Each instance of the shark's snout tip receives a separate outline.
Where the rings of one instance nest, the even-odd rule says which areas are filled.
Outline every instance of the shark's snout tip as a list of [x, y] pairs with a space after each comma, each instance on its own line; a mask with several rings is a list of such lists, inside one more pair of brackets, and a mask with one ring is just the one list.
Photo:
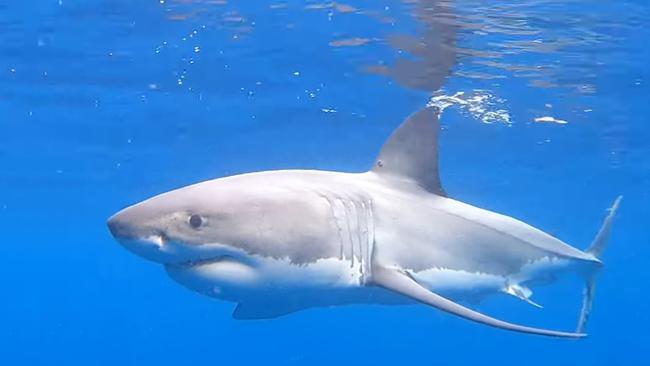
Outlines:
[[125, 248], [135, 254], [145, 259], [160, 263], [164, 263], [168, 260], [167, 255], [162, 250], [165, 245], [165, 239], [163, 235], [154, 232], [148, 227], [139, 225], [130, 214], [125, 215], [120, 211], [107, 219], [106, 224], [110, 233], [117, 242]]
[[124, 235], [125, 231], [125, 227], [124, 223], [120, 219], [117, 214], [108, 218], [106, 223], [109, 230], [112, 236], [117, 239]]
[[127, 217], [118, 212], [107, 219], [106, 223], [109, 231], [113, 237], [115, 239], [119, 242], [134, 240], [139, 237], [139, 227]]

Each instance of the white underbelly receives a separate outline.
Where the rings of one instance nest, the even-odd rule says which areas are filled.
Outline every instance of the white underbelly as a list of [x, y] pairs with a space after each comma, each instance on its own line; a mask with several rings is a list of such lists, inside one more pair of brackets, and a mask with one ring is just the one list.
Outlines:
[[531, 296], [532, 292], [527, 286], [532, 285], [538, 285], [552, 282], [558, 274], [568, 271], [574, 271], [576, 263], [556, 257], [545, 257], [539, 260], [524, 265], [519, 271], [503, 275], [442, 268], [433, 268], [417, 272], [410, 272], [415, 280], [431, 291], [457, 301], [477, 302], [490, 295], [497, 294], [508, 294], [513, 295], [513, 291], [521, 291], [520, 294], [527, 298]]
[[376, 294], [378, 290], [365, 286], [370, 274], [366, 272], [368, 267], [358, 261], [354, 263], [336, 258], [321, 259], [313, 263], [301, 265], [293, 264], [285, 260], [263, 258], [244, 263], [229, 259], [189, 266], [167, 266], [166, 268], [171, 278], [192, 290], [208, 296], [235, 302], [249, 302], [262, 296], [290, 296], [297, 299], [304, 295], [306, 302], [311, 302], [308, 306], [322, 306], [353, 303], [382, 302], [391, 303], [397, 301], [392, 295], [388, 300]]
[[431, 291], [454, 300], [478, 301], [488, 295], [502, 292], [507, 287], [509, 279], [503, 276], [483, 273], [476, 273], [459, 270], [453, 270], [441, 268], [434, 268], [418, 272], [412, 273], [413, 278], [419, 283]]
[[[303, 302], [302, 307], [312, 307], [351, 304], [406, 304], [412, 301], [373, 286], [368, 286], [371, 274], [366, 266], [337, 258], [322, 259], [310, 264], [298, 265], [285, 260], [262, 258], [258, 258], [244, 262], [228, 259], [187, 266], [166, 266], [170, 277], [187, 288], [208, 296], [234, 302], [245, 303], [259, 301], [260, 297], [293, 299], [293, 301]], [[434, 268], [417, 272], [408, 271], [417, 282], [432, 291], [455, 301], [477, 302], [489, 295], [522, 291], [526, 299], [531, 293], [525, 284], [529, 281], [543, 278], [548, 271], [554, 272], [568, 264], [564, 261], [546, 259], [524, 267], [521, 272], [511, 274], [507, 276], [440, 268]]]

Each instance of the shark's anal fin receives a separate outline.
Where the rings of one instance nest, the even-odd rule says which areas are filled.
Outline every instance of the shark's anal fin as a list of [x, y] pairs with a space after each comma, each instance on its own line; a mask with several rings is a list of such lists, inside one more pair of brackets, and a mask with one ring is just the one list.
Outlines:
[[423, 287], [414, 280], [405, 272], [398, 270], [377, 266], [373, 271], [373, 283], [384, 288], [395, 292], [427, 305], [429, 305], [438, 309], [476, 322], [494, 327], [517, 332], [548, 336], [570, 338], [582, 338], [587, 334], [566, 332], [535, 328], [510, 323], [496, 319], [465, 307], [437, 294], [434, 293]]
[[438, 161], [439, 109], [435, 107], [427, 107], [411, 115], [396, 129], [383, 146], [371, 171], [381, 176], [412, 180], [424, 189], [435, 194], [447, 196], [441, 185], [439, 176]]

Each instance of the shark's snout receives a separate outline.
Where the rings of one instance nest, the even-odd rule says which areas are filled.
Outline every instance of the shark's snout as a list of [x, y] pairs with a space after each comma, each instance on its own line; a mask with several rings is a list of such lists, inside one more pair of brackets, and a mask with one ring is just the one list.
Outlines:
[[107, 226], [112, 235], [120, 244], [133, 253], [146, 259], [161, 263], [167, 263], [169, 255], [164, 252], [165, 238], [163, 234], [144, 228], [139, 227], [123, 215], [119, 213], [114, 215], [107, 220]]
[[107, 225], [113, 237], [119, 240], [123, 238], [127, 238], [133, 235], [131, 227], [124, 220], [120, 218], [119, 213], [110, 217], [107, 221]]

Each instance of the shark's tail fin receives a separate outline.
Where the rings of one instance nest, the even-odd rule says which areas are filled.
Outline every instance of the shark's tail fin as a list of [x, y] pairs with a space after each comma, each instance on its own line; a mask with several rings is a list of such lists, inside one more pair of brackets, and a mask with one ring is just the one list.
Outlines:
[[[589, 247], [585, 251], [590, 254], [599, 259], [606, 248], [610, 234], [612, 222], [620, 203], [622, 196], [618, 196], [610, 208], [596, 236]], [[583, 300], [580, 314], [576, 330], [577, 333], [583, 333], [585, 329], [592, 307], [593, 298], [595, 289], [595, 273], [592, 273], [586, 278], [583, 293]]]
[[586, 252], [591, 254], [598, 258], [600, 258], [605, 249], [608, 242], [609, 237], [611, 229], [611, 224], [618, 208], [621, 200], [623, 196], [618, 196], [610, 208], [608, 209], [608, 213], [603, 222], [596, 236], [586, 251]]

